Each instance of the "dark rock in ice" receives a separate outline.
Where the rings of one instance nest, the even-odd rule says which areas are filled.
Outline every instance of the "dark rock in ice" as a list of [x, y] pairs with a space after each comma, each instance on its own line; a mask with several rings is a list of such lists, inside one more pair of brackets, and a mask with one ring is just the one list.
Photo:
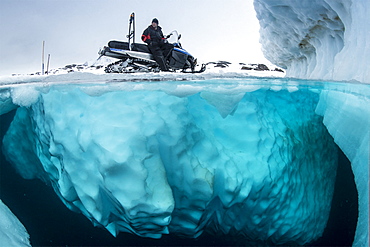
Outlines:
[[255, 70], [260, 71], [268, 71], [269, 69], [266, 65], [262, 64], [258, 64], [257, 67], [256, 69], [255, 67]]
[[274, 71], [283, 72], [285, 72], [283, 70], [279, 68], [275, 68]]

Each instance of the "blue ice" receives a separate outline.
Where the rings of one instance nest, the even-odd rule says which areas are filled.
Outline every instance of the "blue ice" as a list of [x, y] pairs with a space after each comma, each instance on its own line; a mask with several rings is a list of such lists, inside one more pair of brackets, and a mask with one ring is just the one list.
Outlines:
[[18, 109], [15, 117], [4, 139], [5, 154], [24, 178], [39, 178], [50, 183], [64, 204], [72, 210], [81, 212], [97, 226], [104, 227], [114, 235], [124, 232], [130, 232], [144, 237], [159, 238], [164, 234], [174, 234], [187, 237], [197, 237], [205, 231], [214, 234], [228, 234], [252, 240], [277, 244], [291, 243], [302, 244], [312, 242], [322, 235], [328, 219], [336, 174], [337, 156], [336, 135], [331, 134], [331, 112], [338, 106], [334, 104], [337, 94], [358, 97], [355, 92], [349, 92], [342, 84], [282, 79], [228, 78], [206, 80], [170, 81], [155, 82], [97, 81], [81, 85], [63, 83], [45, 88], [45, 84], [35, 89], [40, 95]]

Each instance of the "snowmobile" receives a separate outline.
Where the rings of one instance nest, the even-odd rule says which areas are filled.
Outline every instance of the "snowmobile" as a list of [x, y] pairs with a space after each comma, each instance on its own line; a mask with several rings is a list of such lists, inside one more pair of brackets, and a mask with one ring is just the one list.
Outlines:
[[[100, 58], [103, 56], [119, 59], [119, 60], [105, 67], [105, 73], [123, 73], [146, 72], [158, 72], [160, 71], [158, 63], [154, 59], [147, 45], [142, 43], [135, 43], [135, 15], [132, 13], [129, 20], [129, 34], [125, 37], [129, 38], [127, 42], [113, 40], [108, 42], [108, 46], [104, 46], [99, 52]], [[165, 59], [169, 70], [173, 72], [180, 71], [184, 73], [201, 73], [205, 71], [207, 65], [202, 64], [199, 70], [196, 70], [197, 64], [197, 59], [195, 58], [183, 48], [180, 42], [181, 35], [177, 31], [173, 31], [166, 37], [167, 41], [173, 34], [176, 41], [172, 43], [173, 47]]]

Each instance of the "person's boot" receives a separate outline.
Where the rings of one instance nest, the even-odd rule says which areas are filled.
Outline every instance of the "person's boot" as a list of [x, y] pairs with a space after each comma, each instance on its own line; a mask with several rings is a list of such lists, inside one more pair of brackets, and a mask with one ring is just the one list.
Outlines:
[[167, 66], [163, 57], [160, 58], [159, 57], [157, 63], [159, 64], [161, 71], [169, 71]]

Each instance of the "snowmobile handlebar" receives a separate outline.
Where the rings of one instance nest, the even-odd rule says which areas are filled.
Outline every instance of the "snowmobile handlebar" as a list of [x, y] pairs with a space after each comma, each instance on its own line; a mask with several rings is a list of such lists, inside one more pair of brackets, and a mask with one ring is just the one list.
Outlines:
[[179, 33], [175, 30], [173, 31], [169, 34], [166, 36], [165, 37], [166, 39], [170, 38], [173, 34], [176, 34], [177, 38], [177, 41], [180, 40], [181, 36], [181, 34], [177, 34]]

